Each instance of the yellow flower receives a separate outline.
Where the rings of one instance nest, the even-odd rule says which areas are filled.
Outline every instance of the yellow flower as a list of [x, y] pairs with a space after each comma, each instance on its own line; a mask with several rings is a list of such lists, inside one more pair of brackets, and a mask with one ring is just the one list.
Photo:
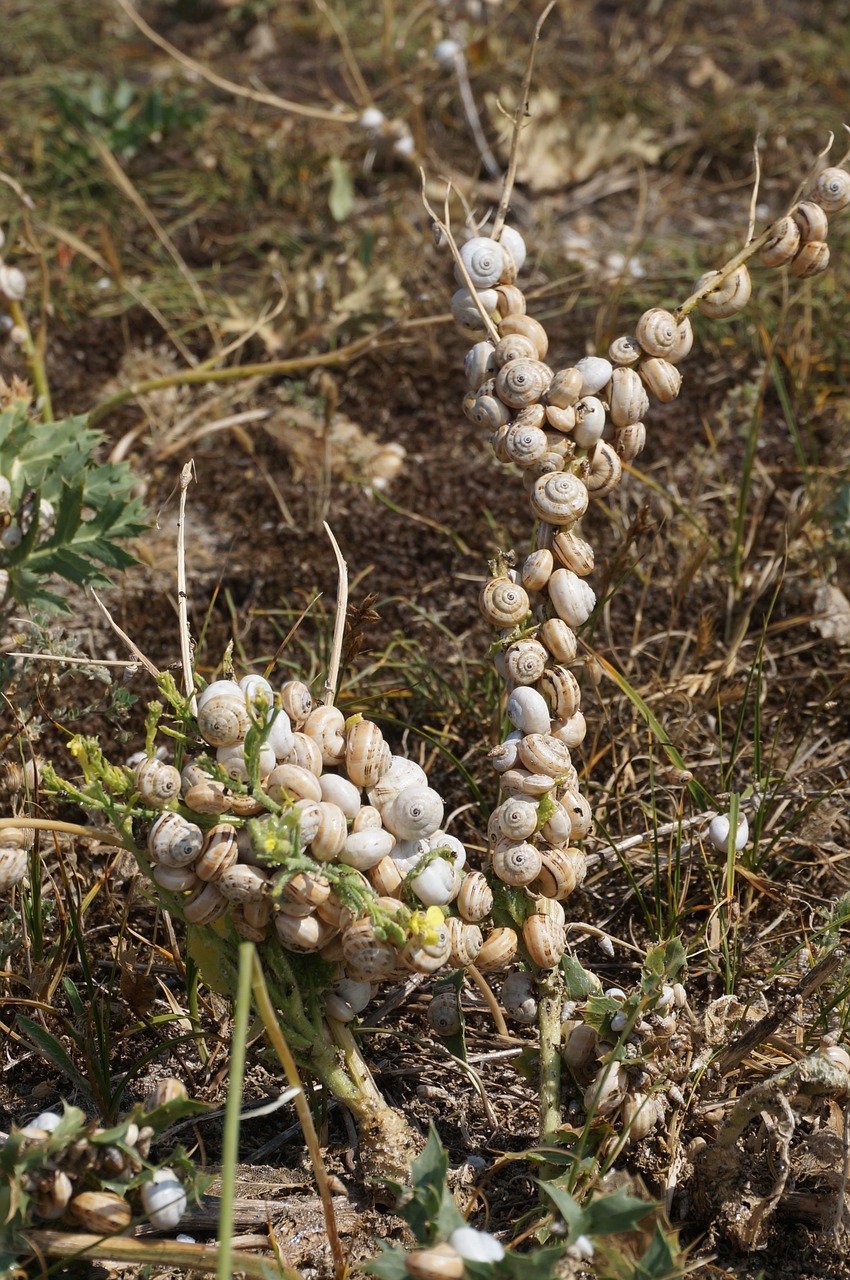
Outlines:
[[439, 906], [430, 906], [425, 912], [415, 911], [410, 918], [409, 925], [410, 934], [421, 938], [423, 945], [432, 945], [438, 942], [440, 934], [445, 919], [443, 911]]

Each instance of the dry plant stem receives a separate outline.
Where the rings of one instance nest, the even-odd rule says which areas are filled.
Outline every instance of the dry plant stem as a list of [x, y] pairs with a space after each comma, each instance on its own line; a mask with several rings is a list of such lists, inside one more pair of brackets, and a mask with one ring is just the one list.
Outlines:
[[257, 954], [254, 949], [252, 984], [254, 1000], [270, 1041], [274, 1048], [291, 1088], [295, 1089], [294, 1104], [303, 1131], [321, 1200], [337, 1280], [341, 1280], [346, 1271], [346, 1260], [339, 1237], [333, 1205], [333, 1199], [313, 1120], [296, 1065], [274, 1011]]
[[126, 843], [113, 832], [98, 828], [84, 826], [59, 820], [31, 818], [25, 815], [18, 815], [13, 818], [0, 818], [0, 831], [7, 828], [20, 828], [49, 831], [75, 835], [104, 844], [123, 849], [127, 847]]
[[190, 702], [193, 715], [197, 713], [197, 701], [194, 695], [194, 680], [192, 663], [191, 640], [188, 615], [188, 602], [185, 553], [185, 521], [187, 489], [194, 475], [194, 463], [191, 459], [182, 469], [180, 479], [180, 491], [177, 533], [177, 576], [179, 627], [181, 658], [185, 693]]
[[337, 542], [328, 524], [324, 521], [323, 526], [332, 545], [337, 562], [339, 573], [332, 647], [325, 684], [324, 705], [333, 705], [336, 693], [344, 636], [345, 625], [348, 603], [348, 573], [347, 566]]
[[104, 614], [113, 630], [125, 643], [136, 658], [154, 678], [158, 679], [161, 673], [155, 666], [141, 651], [127, 634], [116, 623], [108, 609], [98, 596], [94, 589], [90, 588], [91, 594], [98, 606]]
[[457, 245], [450, 228], [448, 207], [452, 184], [447, 185], [445, 197], [445, 216], [442, 220], [436, 215], [427, 198], [426, 191], [426, 177], [424, 169], [420, 168], [422, 187], [421, 200], [433, 224], [447, 241], [464, 283], [475, 303], [486, 329], [494, 343], [499, 343], [499, 334], [491, 318], [487, 313], [473, 284], [465, 264], [461, 258]]
[[506, 219], [516, 177], [522, 121], [528, 110], [528, 102], [537, 42], [544, 24], [556, 1], [550, 0], [538, 19], [533, 33], [521, 89], [520, 99], [514, 115], [514, 121], [508, 167], [498, 208], [495, 216], [491, 234], [493, 239], [498, 240]]
[[45, 367], [40, 346], [33, 338], [25, 315], [19, 303], [14, 301], [8, 301], [7, 307], [14, 324], [24, 334], [23, 350], [41, 411], [42, 421], [49, 422], [53, 420], [52, 404]]
[[474, 965], [470, 965], [467, 969], [468, 974], [484, 997], [498, 1034], [503, 1037], [509, 1039], [513, 1039], [505, 1021], [503, 1012], [492, 990], [484, 977]]
[[501, 178], [501, 169], [488, 144], [482, 126], [469, 79], [466, 57], [460, 46], [453, 59], [453, 67], [465, 116], [483, 164], [490, 176], [496, 179]]
[[[180, 1243], [169, 1240], [143, 1242], [122, 1236], [109, 1240], [99, 1235], [47, 1230], [28, 1232], [25, 1238], [36, 1256], [63, 1258], [69, 1260], [80, 1257], [133, 1264], [138, 1267], [153, 1267], [161, 1270], [175, 1267], [206, 1273], [215, 1273], [218, 1267], [218, 1247], [214, 1245]], [[270, 1260], [240, 1253], [235, 1270], [255, 1280], [267, 1280], [272, 1273], [284, 1280], [303, 1280], [301, 1273], [277, 1259], [273, 1266]]]
[[284, 112], [309, 118], [344, 123], [355, 123], [359, 117], [356, 112], [342, 107], [335, 109], [309, 106], [284, 99], [275, 94], [249, 89], [218, 75], [203, 64], [183, 53], [167, 41], [145, 22], [128, 0], [116, 0], [118, 5], [144, 35], [176, 61], [208, 82], [236, 96], [273, 107]]

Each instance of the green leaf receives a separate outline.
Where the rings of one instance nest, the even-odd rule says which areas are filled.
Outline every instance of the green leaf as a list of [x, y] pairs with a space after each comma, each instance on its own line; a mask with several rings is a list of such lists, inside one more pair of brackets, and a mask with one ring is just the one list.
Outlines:
[[649, 1246], [637, 1263], [634, 1270], [634, 1280], [675, 1280], [687, 1274], [687, 1267], [682, 1260], [675, 1233], [665, 1233], [660, 1223], [656, 1223], [654, 1234]]
[[538, 1183], [543, 1192], [553, 1203], [568, 1229], [568, 1239], [570, 1243], [582, 1234], [586, 1234], [585, 1219], [584, 1212], [576, 1200], [564, 1189], [546, 1181], [542, 1181]]
[[350, 171], [347, 164], [340, 158], [335, 156], [330, 158], [329, 165], [331, 177], [331, 183], [328, 201], [329, 211], [336, 222], [341, 223], [348, 218], [353, 208], [354, 200], [354, 189]]
[[621, 1186], [611, 1195], [595, 1196], [583, 1207], [584, 1225], [582, 1234], [593, 1236], [604, 1236], [633, 1230], [641, 1220], [658, 1207], [657, 1202], [642, 1200], [627, 1193]]
[[364, 1260], [357, 1264], [358, 1269], [378, 1276], [385, 1280], [409, 1280], [406, 1264], [407, 1254], [405, 1250], [397, 1247], [389, 1248], [381, 1243], [382, 1253], [375, 1258]]
[[600, 991], [600, 980], [596, 975], [585, 969], [575, 957], [565, 954], [561, 961], [561, 969], [564, 977], [567, 995], [568, 999], [578, 1001], [584, 1000]]

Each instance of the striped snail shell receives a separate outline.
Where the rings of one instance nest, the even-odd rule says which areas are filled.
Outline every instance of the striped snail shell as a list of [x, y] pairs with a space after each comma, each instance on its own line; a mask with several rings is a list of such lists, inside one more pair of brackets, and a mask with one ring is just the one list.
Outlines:
[[275, 767], [266, 778], [265, 789], [270, 798], [278, 803], [295, 802], [302, 799], [308, 799], [317, 803], [324, 799], [320, 780], [313, 772], [293, 764], [283, 763]]
[[448, 917], [445, 922], [450, 946], [448, 961], [451, 968], [466, 968], [475, 962], [483, 944], [483, 936], [479, 927], [456, 917]]
[[204, 835], [201, 829], [174, 812], [166, 812], [156, 819], [148, 834], [147, 841], [147, 849], [152, 862], [175, 867], [182, 867], [191, 864], [201, 851], [204, 841]]
[[369, 919], [361, 919], [349, 925], [342, 934], [342, 949], [346, 961], [360, 973], [370, 978], [379, 978], [386, 977], [395, 970], [399, 959], [396, 950], [390, 943], [381, 942], [377, 937]]
[[559, 432], [566, 434], [574, 429], [576, 421], [576, 412], [573, 406], [563, 408], [553, 405], [546, 405], [545, 412], [547, 424]]
[[183, 798], [186, 807], [196, 813], [206, 815], [218, 815], [227, 812], [230, 807], [230, 798], [227, 794], [222, 784], [205, 776], [204, 781], [194, 783], [186, 790]]
[[227, 900], [214, 883], [199, 881], [187, 897], [182, 908], [184, 917], [188, 923], [199, 925], [209, 924], [224, 915], [228, 906]]
[[321, 751], [316, 741], [302, 732], [298, 731], [293, 734], [293, 745], [285, 760], [279, 763], [294, 764], [313, 773], [317, 778], [321, 775], [323, 767]]
[[600, 438], [604, 429], [606, 417], [604, 404], [597, 397], [588, 395], [580, 399], [576, 406], [576, 424], [572, 434], [577, 445], [582, 448], [591, 448]]
[[282, 685], [280, 691], [280, 700], [282, 709], [287, 713], [294, 728], [299, 730], [313, 709], [313, 699], [308, 687], [301, 680], [289, 680]]
[[584, 839], [592, 831], [592, 810], [586, 798], [577, 792], [568, 792], [560, 797], [560, 802], [569, 817], [571, 826], [571, 838], [575, 840]]
[[571, 749], [580, 746], [586, 735], [586, 722], [582, 711], [577, 711], [566, 722], [552, 724], [551, 732]]
[[205, 838], [203, 848], [194, 865], [194, 870], [200, 879], [206, 881], [216, 881], [226, 869], [236, 863], [238, 857], [237, 828], [228, 823], [221, 823], [209, 829]]
[[444, 810], [443, 800], [436, 791], [430, 787], [414, 784], [403, 789], [386, 807], [382, 813], [384, 827], [398, 839], [402, 840], [413, 839], [429, 836], [441, 826]]
[[488, 316], [496, 309], [498, 298], [493, 288], [485, 288], [473, 294], [467, 287], [461, 287], [451, 297], [450, 308], [455, 322], [464, 329], [474, 331], [484, 331], [486, 327], [482, 312]]
[[522, 586], [506, 577], [498, 577], [490, 580], [486, 583], [479, 596], [479, 607], [486, 620], [492, 625], [499, 628], [509, 628], [518, 624], [527, 614], [530, 608], [528, 594]]
[[10, 844], [2, 844], [0, 848], [0, 893], [6, 893], [22, 881], [26, 875], [28, 868], [28, 853], [25, 847], [17, 847]]
[[624, 1132], [629, 1142], [640, 1141], [647, 1137], [660, 1118], [657, 1101], [655, 1097], [639, 1092], [627, 1094], [623, 1101], [620, 1111]]
[[507, 428], [500, 450], [506, 461], [511, 462], [520, 467], [529, 467], [540, 460], [548, 451], [549, 443], [545, 432], [537, 427], [513, 424]]
[[179, 795], [181, 786], [181, 774], [175, 767], [167, 764], [154, 757], [146, 757], [134, 769], [134, 780], [136, 789], [142, 801], [150, 807], [163, 808]]
[[619, 1107], [625, 1096], [628, 1085], [628, 1077], [623, 1067], [618, 1062], [609, 1062], [599, 1068], [592, 1082], [585, 1091], [583, 1100], [585, 1109], [589, 1112], [593, 1110], [598, 1114], [609, 1114]]
[[508, 434], [513, 428], [513, 424], [508, 423], [498, 426], [489, 439], [495, 456], [498, 461], [506, 464], [511, 461], [504, 447]]
[[612, 364], [622, 367], [632, 365], [644, 354], [640, 343], [636, 337], [625, 335], [621, 335], [612, 341], [609, 347], [608, 356]]
[[498, 927], [491, 930], [485, 939], [482, 947], [477, 956], [476, 967], [483, 972], [494, 971], [507, 967], [515, 955], [518, 944], [518, 939], [515, 930], [509, 927]]
[[619, 429], [615, 436], [615, 448], [623, 462], [630, 463], [640, 454], [645, 446], [646, 438], [646, 430], [644, 422], [638, 422]]
[[550, 619], [543, 623], [538, 633], [540, 640], [551, 655], [559, 663], [570, 663], [575, 659], [577, 652], [577, 639], [575, 633], [564, 620], [559, 617]]
[[521, 571], [521, 582], [526, 591], [540, 591], [545, 586], [552, 571], [554, 563], [552, 551], [547, 548], [539, 548], [528, 555], [523, 563]]
[[501, 338], [495, 347], [494, 356], [496, 371], [515, 359], [537, 360], [537, 348], [535, 343], [527, 337], [521, 334], [512, 334]]
[[393, 756], [389, 770], [383, 775], [375, 786], [369, 789], [368, 796], [370, 804], [381, 811], [404, 787], [416, 783], [427, 786], [428, 780], [425, 771], [414, 761], [402, 756]]
[[345, 767], [351, 782], [357, 787], [369, 789], [374, 786], [389, 769], [392, 761], [392, 753], [378, 726], [368, 720], [360, 720], [349, 729], [346, 736]]
[[480, 386], [490, 378], [495, 376], [498, 367], [495, 357], [495, 348], [490, 340], [484, 340], [474, 344], [467, 353], [464, 362], [467, 385], [472, 391], [477, 391]]
[[563, 409], [575, 406], [581, 396], [584, 378], [580, 369], [576, 366], [555, 373], [549, 387], [546, 398], [549, 405], [555, 406]]
[[[283, 898], [289, 901], [316, 908], [328, 900], [330, 893], [330, 883], [323, 875], [308, 871], [303, 871], [291, 876], [285, 883], [283, 890]], [[222, 885], [222, 892], [227, 892]]]
[[317, 915], [294, 916], [281, 911], [274, 918], [275, 929], [279, 939], [286, 948], [299, 952], [310, 952], [318, 950], [323, 940], [327, 938], [327, 927]]
[[505, 841], [497, 846], [493, 853], [492, 863], [494, 873], [504, 883], [517, 887], [530, 884], [539, 876], [542, 864], [540, 853], [534, 845], [526, 842], [517, 843], [512, 841]]
[[130, 1224], [133, 1215], [130, 1206], [124, 1198], [116, 1193], [108, 1191], [83, 1191], [72, 1197], [68, 1206], [68, 1213], [74, 1223], [88, 1231], [102, 1237], [124, 1231]]
[[[504, 256], [500, 244], [489, 237], [475, 236], [460, 246], [460, 256], [474, 287], [478, 290], [486, 289], [499, 283], [504, 269]], [[461, 279], [460, 274], [456, 266], [456, 275]]]
[[536, 690], [528, 686], [521, 686], [512, 692], [507, 702], [506, 711], [509, 720], [522, 734], [547, 732], [550, 725], [550, 713], [544, 697]]
[[505, 246], [501, 246], [503, 255], [503, 269], [499, 281], [500, 285], [510, 286], [514, 285], [518, 274], [518, 270], [514, 259], [511, 253]]
[[[751, 280], [746, 266], [742, 264], [700, 300], [697, 305], [702, 314], [713, 319], [728, 318], [744, 308], [749, 299], [751, 291]], [[719, 277], [719, 271], [710, 271], [703, 274], [696, 283], [694, 290], [696, 293], [708, 285], [715, 277]]]
[[557, 533], [553, 538], [552, 547], [554, 555], [563, 567], [571, 570], [581, 577], [587, 576], [593, 571], [595, 560], [593, 548], [587, 541], [571, 530], [565, 530]]
[[494, 430], [510, 421], [510, 413], [507, 405], [495, 396], [482, 390], [476, 395], [469, 408], [468, 413], [465, 406], [466, 416], [478, 426]]
[[828, 244], [822, 240], [812, 240], [802, 244], [790, 265], [791, 274], [797, 278], [804, 279], [815, 275], [825, 270], [829, 264], [830, 252]]
[[509, 1017], [514, 1021], [528, 1025], [533, 1024], [537, 1016], [537, 1003], [533, 976], [525, 970], [513, 970], [507, 974], [502, 984], [501, 997], [502, 1006]]
[[[220, 747], [216, 749], [216, 761], [228, 774], [234, 780], [245, 783], [249, 782], [248, 767], [243, 744], [238, 743], [227, 747]], [[259, 757], [259, 767], [261, 777], [265, 777], [274, 769], [276, 762], [275, 752], [265, 741], [260, 748]]]
[[199, 700], [197, 714], [198, 730], [203, 740], [216, 747], [228, 747], [243, 742], [250, 726], [250, 719], [244, 693], [233, 682], [215, 682], [205, 693], [209, 694], [218, 685], [226, 684], [230, 686]]
[[586, 867], [586, 858], [580, 850], [553, 845], [541, 847], [541, 871], [532, 887], [534, 892], [543, 894], [545, 898], [561, 901], [571, 895], [584, 878]]
[[493, 817], [497, 831], [504, 837], [511, 840], [522, 841], [532, 836], [537, 829], [538, 811], [536, 803], [516, 797], [502, 802], [493, 812]]
[[556, 569], [549, 581], [549, 594], [552, 604], [559, 616], [572, 628], [578, 628], [589, 618], [596, 604], [596, 596], [589, 584], [569, 569]]
[[622, 464], [619, 456], [613, 446], [601, 438], [597, 442], [590, 459], [590, 468], [586, 479], [587, 491], [591, 498], [600, 499], [608, 495], [619, 484], [622, 474]]
[[432, 997], [427, 1012], [429, 1023], [433, 1030], [442, 1037], [453, 1036], [460, 1032], [462, 1024], [458, 995], [455, 988], [439, 991]]
[[321, 752], [323, 764], [327, 766], [335, 766], [343, 763], [345, 752], [345, 740], [343, 736], [345, 718], [342, 712], [335, 706], [321, 705], [313, 710], [304, 723], [303, 731], [315, 740]]
[[503, 365], [496, 378], [496, 393], [503, 402], [513, 408], [522, 408], [540, 401], [551, 383], [552, 373], [548, 366], [538, 359], [525, 357], [518, 357]]
[[548, 337], [542, 324], [530, 316], [523, 314], [510, 314], [502, 319], [497, 327], [500, 338], [510, 335], [519, 334], [529, 338], [535, 345], [537, 353], [537, 359], [543, 361], [548, 351]]
[[526, 301], [523, 292], [514, 285], [500, 285], [496, 289], [498, 300], [498, 312], [501, 319], [506, 318], [510, 315], [524, 315], [526, 311]]
[[790, 263], [798, 251], [801, 240], [799, 227], [791, 216], [784, 216], [776, 221], [771, 228], [771, 234], [758, 253], [763, 264], [769, 267], [780, 267]]
[[532, 639], [523, 639], [510, 647], [505, 654], [505, 665], [506, 675], [518, 685], [530, 685], [535, 683], [544, 672], [548, 656], [546, 649], [538, 642]]
[[678, 396], [682, 381], [682, 376], [678, 369], [667, 359], [653, 357], [642, 362], [639, 371], [641, 377], [649, 390], [653, 394], [663, 403], [668, 403]]
[[[567, 720], [580, 706], [581, 692], [578, 682], [572, 672], [565, 666], [559, 665], [545, 669], [537, 684], [537, 688], [547, 702], [552, 716], [556, 720]], [[522, 748], [519, 753], [522, 759]]]
[[573, 523], [581, 517], [587, 509], [588, 501], [587, 489], [580, 479], [570, 473], [561, 471], [542, 476], [535, 481], [530, 496], [533, 513], [539, 519], [558, 526]]
[[817, 179], [813, 193], [813, 197], [827, 213], [838, 212], [850, 204], [850, 173], [838, 167], [829, 167], [822, 172]]
[[822, 205], [811, 201], [804, 201], [796, 206], [791, 214], [800, 231], [801, 245], [814, 241], [826, 241], [828, 233], [828, 218]]
[[547, 794], [553, 789], [555, 782], [552, 776], [542, 772], [533, 772], [521, 766], [517, 766], [502, 773], [500, 779], [500, 785], [503, 793], [509, 798], [520, 797], [537, 797]]
[[615, 427], [621, 428], [641, 420], [649, 410], [649, 400], [637, 369], [621, 367], [614, 370], [609, 391], [609, 410], [611, 419]]
[[691, 321], [686, 316], [679, 324], [677, 328], [677, 338], [675, 347], [666, 357], [671, 363], [676, 364], [685, 359], [692, 349], [694, 337]]
[[515, 264], [517, 271], [521, 271], [526, 259], [527, 250], [524, 239], [520, 232], [509, 225], [504, 225], [501, 230], [499, 242], [503, 249], [507, 249]]
[[414, 972], [427, 974], [435, 972], [444, 966], [449, 958], [450, 948], [449, 935], [444, 923], [437, 932], [436, 938], [426, 942], [420, 936], [410, 937], [399, 953], [399, 960]]
[[155, 864], [152, 868], [152, 878], [161, 887], [169, 892], [181, 892], [193, 889], [201, 882], [191, 867], [172, 867], [165, 864]]
[[483, 873], [478, 870], [469, 874], [464, 878], [457, 896], [456, 903], [461, 918], [470, 923], [476, 923], [486, 918], [492, 909], [493, 901], [493, 893]]
[[[392, 856], [386, 856], [368, 870], [367, 877], [371, 885], [380, 896], [401, 897], [401, 893], [404, 877], [398, 865]], [[396, 845], [394, 851], [399, 847]]]
[[[556, 779], [570, 769], [571, 761], [569, 749], [561, 741], [550, 734], [529, 734], [524, 737], [519, 746], [519, 755], [523, 766], [533, 773], [544, 773]], [[514, 806], [522, 802], [514, 800]]]
[[380, 811], [372, 805], [363, 805], [354, 819], [351, 824], [351, 828], [352, 832], [379, 829], [382, 827], [382, 823]]
[[523, 942], [530, 959], [538, 968], [551, 969], [558, 965], [566, 950], [566, 934], [564, 926], [545, 916], [535, 914], [526, 918], [522, 927]]
[[662, 308], [654, 307], [643, 313], [636, 327], [636, 337], [645, 353], [651, 357], [660, 357], [667, 358], [677, 348], [678, 330], [675, 318], [672, 313]]
[[225, 869], [217, 879], [216, 884], [221, 893], [229, 900], [240, 905], [260, 900], [268, 893], [269, 879], [263, 870], [237, 862]]
[[611, 362], [603, 357], [587, 356], [576, 361], [575, 369], [581, 374], [582, 380], [580, 392], [580, 397], [596, 396], [610, 381], [613, 370]]

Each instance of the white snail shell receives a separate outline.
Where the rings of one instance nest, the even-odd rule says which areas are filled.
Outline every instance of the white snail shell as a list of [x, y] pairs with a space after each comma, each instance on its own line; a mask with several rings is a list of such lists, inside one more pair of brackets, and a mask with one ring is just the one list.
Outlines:
[[630, 463], [638, 456], [645, 446], [646, 440], [646, 429], [643, 422], [638, 422], [617, 430], [615, 438], [615, 447], [623, 462]]
[[444, 906], [453, 900], [459, 891], [461, 880], [460, 873], [452, 863], [438, 857], [409, 881], [411, 890], [425, 906]]
[[521, 582], [526, 591], [539, 591], [545, 586], [554, 566], [552, 551], [547, 548], [539, 548], [528, 555], [523, 563], [521, 571]]
[[[216, 761], [233, 779], [244, 783], [249, 781], [248, 769], [243, 746], [240, 742], [232, 746], [220, 747], [216, 750]], [[259, 768], [261, 778], [269, 775], [276, 765], [275, 751], [266, 743], [262, 743], [259, 754]]]
[[395, 843], [394, 835], [386, 829], [369, 829], [357, 832], [349, 832], [345, 839], [343, 847], [338, 856], [340, 861], [361, 871], [366, 871], [378, 864], [382, 858], [389, 855]]
[[518, 357], [503, 365], [496, 378], [496, 393], [503, 402], [513, 408], [522, 408], [540, 401], [550, 385], [552, 378], [552, 371], [541, 360], [525, 357]]
[[678, 329], [674, 315], [663, 308], [656, 307], [644, 312], [640, 318], [636, 327], [636, 338], [645, 352], [651, 357], [660, 357], [667, 358], [675, 351], [678, 340]]
[[538, 691], [528, 686], [521, 686], [513, 691], [508, 699], [506, 713], [512, 724], [524, 734], [548, 732], [550, 724], [550, 714], [546, 701]]
[[600, 499], [608, 495], [620, 482], [622, 475], [622, 462], [614, 447], [605, 440], [599, 439], [590, 458], [590, 466], [586, 482], [588, 495], [595, 499]]
[[[460, 246], [460, 257], [476, 290], [486, 289], [499, 283], [505, 266], [505, 258], [499, 243], [487, 237], [475, 236]], [[456, 267], [456, 275], [460, 278], [460, 274]]]
[[[718, 319], [728, 318], [744, 308], [749, 299], [751, 292], [751, 280], [746, 266], [742, 264], [714, 289], [699, 300], [697, 306], [701, 313], [709, 318]], [[709, 271], [699, 278], [695, 286], [695, 292], [700, 290], [720, 274], [715, 271]]]
[[295, 916], [282, 911], [274, 917], [275, 929], [281, 942], [289, 949], [301, 952], [317, 951], [325, 935], [326, 927], [317, 915]]
[[634, 364], [643, 353], [641, 345], [635, 336], [622, 335], [612, 341], [608, 351], [609, 358], [614, 365], [621, 366], [628, 366]]
[[574, 629], [580, 627], [590, 616], [596, 604], [596, 596], [589, 584], [577, 576], [573, 571], [561, 568], [554, 571], [550, 579], [548, 589], [552, 604], [561, 619]]
[[369, 804], [381, 810], [405, 787], [415, 783], [427, 786], [428, 782], [426, 773], [415, 761], [402, 756], [392, 756], [390, 768], [381, 777], [376, 785], [368, 791]]
[[345, 718], [342, 712], [335, 706], [321, 705], [311, 712], [304, 724], [303, 730], [307, 735], [315, 740], [321, 752], [323, 764], [327, 766], [334, 766], [343, 763], [345, 752], [345, 740], [343, 736]]
[[577, 445], [583, 448], [589, 448], [599, 440], [604, 429], [606, 416], [603, 403], [596, 396], [588, 395], [580, 399], [576, 406], [576, 424], [573, 431], [573, 437]]
[[538, 797], [551, 791], [554, 785], [554, 780], [550, 775], [540, 772], [534, 773], [523, 767], [516, 767], [506, 771], [501, 775], [500, 782], [501, 788], [504, 794], [509, 797], [521, 796], [526, 797]]
[[521, 334], [515, 334], [502, 337], [495, 346], [494, 355], [496, 370], [501, 369], [505, 364], [520, 358], [537, 361], [537, 347], [532, 340]]
[[345, 765], [350, 779], [357, 788], [372, 788], [390, 768], [392, 761], [392, 753], [378, 726], [368, 720], [360, 720], [349, 729], [346, 738]]
[[517, 271], [521, 271], [526, 259], [527, 250], [524, 239], [520, 232], [511, 226], [505, 225], [501, 230], [499, 243], [510, 253], [516, 267]]
[[530, 639], [523, 639], [510, 647], [505, 654], [505, 674], [518, 685], [533, 685], [540, 677], [545, 669], [548, 656], [546, 649], [537, 641]]
[[584, 377], [579, 367], [575, 366], [556, 372], [553, 377], [546, 396], [547, 404], [564, 409], [575, 406], [581, 396]]
[[637, 369], [621, 367], [613, 371], [609, 392], [609, 408], [611, 419], [616, 427], [621, 428], [640, 421], [648, 411], [649, 407], [648, 397]]
[[508, 839], [522, 841], [533, 835], [537, 827], [538, 806], [530, 801], [518, 797], [504, 801], [495, 809], [493, 815], [500, 833]]
[[174, 812], [166, 812], [156, 819], [148, 834], [147, 847], [152, 862], [175, 867], [183, 867], [193, 862], [200, 852], [204, 842], [204, 835], [201, 829]]
[[534, 979], [530, 973], [520, 970], [512, 970], [504, 979], [501, 992], [501, 1003], [507, 1014], [512, 1020], [528, 1025], [533, 1024], [537, 1016], [537, 1004]]
[[415, 1280], [461, 1280], [464, 1275], [464, 1263], [459, 1253], [449, 1243], [439, 1243], [429, 1248], [415, 1250], [408, 1254], [405, 1263], [408, 1274]]
[[290, 718], [287, 712], [281, 709], [275, 714], [266, 738], [266, 744], [273, 752], [277, 761], [284, 761], [294, 747], [294, 736]]
[[583, 377], [580, 392], [580, 397], [596, 396], [610, 381], [613, 370], [611, 362], [603, 357], [586, 356], [576, 362], [575, 367]]
[[574, 632], [564, 620], [559, 617], [550, 619], [543, 623], [538, 634], [541, 641], [552, 657], [559, 663], [570, 663], [575, 659], [577, 652], [577, 638]]
[[386, 829], [399, 839], [414, 839], [431, 835], [441, 824], [444, 811], [443, 800], [436, 791], [430, 787], [414, 784], [403, 789], [382, 811], [383, 822]]
[[152, 1180], [142, 1186], [140, 1194], [143, 1207], [152, 1226], [161, 1231], [174, 1230], [186, 1212], [187, 1204], [187, 1195], [174, 1170], [169, 1168], [160, 1168], [154, 1172]]
[[494, 874], [504, 883], [517, 887], [531, 884], [539, 875], [542, 863], [540, 853], [534, 845], [524, 842], [505, 841], [494, 849], [492, 862]]
[[337, 774], [323, 773], [319, 780], [321, 800], [337, 805], [343, 812], [347, 819], [353, 819], [359, 811], [361, 804], [360, 792], [357, 786], [347, 778]]
[[490, 378], [495, 376], [498, 367], [495, 356], [495, 348], [489, 339], [475, 343], [469, 350], [465, 358], [464, 365], [467, 385], [472, 391], [476, 391]]
[[6, 893], [23, 880], [28, 870], [28, 854], [26, 848], [18, 847], [3, 843], [0, 847], [0, 893]]
[[152, 757], [147, 757], [136, 766], [134, 773], [135, 786], [143, 802], [151, 807], [162, 808], [179, 795], [181, 786], [181, 774], [176, 768]]
[[584, 839], [592, 831], [592, 810], [586, 798], [576, 791], [567, 791], [560, 799], [560, 803], [567, 814], [571, 825], [571, 838], [575, 840]]
[[[678, 396], [682, 381], [682, 376], [678, 369], [667, 359], [653, 357], [642, 362], [639, 369], [640, 375], [649, 390], [653, 394], [663, 403], [668, 403]], [[640, 414], [638, 418], [642, 418], [644, 414]]]
[[290, 680], [281, 685], [280, 696], [281, 707], [288, 715], [293, 726], [297, 729], [301, 727], [313, 709], [313, 699], [308, 687], [302, 682], [298, 680]]
[[498, 298], [493, 289], [485, 288], [473, 294], [465, 287], [461, 287], [452, 295], [450, 307], [454, 320], [464, 329], [476, 331], [484, 330], [486, 326], [481, 311], [488, 315], [492, 314], [496, 309]]
[[785, 216], [774, 222], [770, 237], [766, 241], [759, 252], [759, 256], [763, 264], [769, 267], [779, 267], [790, 263], [798, 251], [801, 240], [799, 227], [791, 216]]
[[547, 425], [564, 434], [570, 433], [574, 429], [576, 422], [576, 412], [573, 406], [563, 408], [553, 405], [546, 405], [545, 412]]
[[[709, 826], [709, 839], [716, 849], [724, 854], [727, 852], [729, 840], [730, 820], [727, 815], [717, 815], [711, 822]], [[746, 845], [749, 834], [748, 821], [745, 814], [739, 814], [735, 838], [735, 848], [738, 852]]]
[[581, 517], [587, 509], [588, 497], [586, 486], [575, 476], [567, 472], [560, 471], [539, 477], [534, 483], [530, 496], [533, 513], [539, 519], [558, 526], [573, 523]]
[[837, 212], [850, 205], [850, 173], [838, 167], [829, 167], [820, 174], [816, 182], [813, 194], [815, 199], [827, 213]]
[[582, 711], [578, 711], [565, 722], [552, 724], [551, 732], [571, 749], [580, 746], [586, 735], [586, 722]]

